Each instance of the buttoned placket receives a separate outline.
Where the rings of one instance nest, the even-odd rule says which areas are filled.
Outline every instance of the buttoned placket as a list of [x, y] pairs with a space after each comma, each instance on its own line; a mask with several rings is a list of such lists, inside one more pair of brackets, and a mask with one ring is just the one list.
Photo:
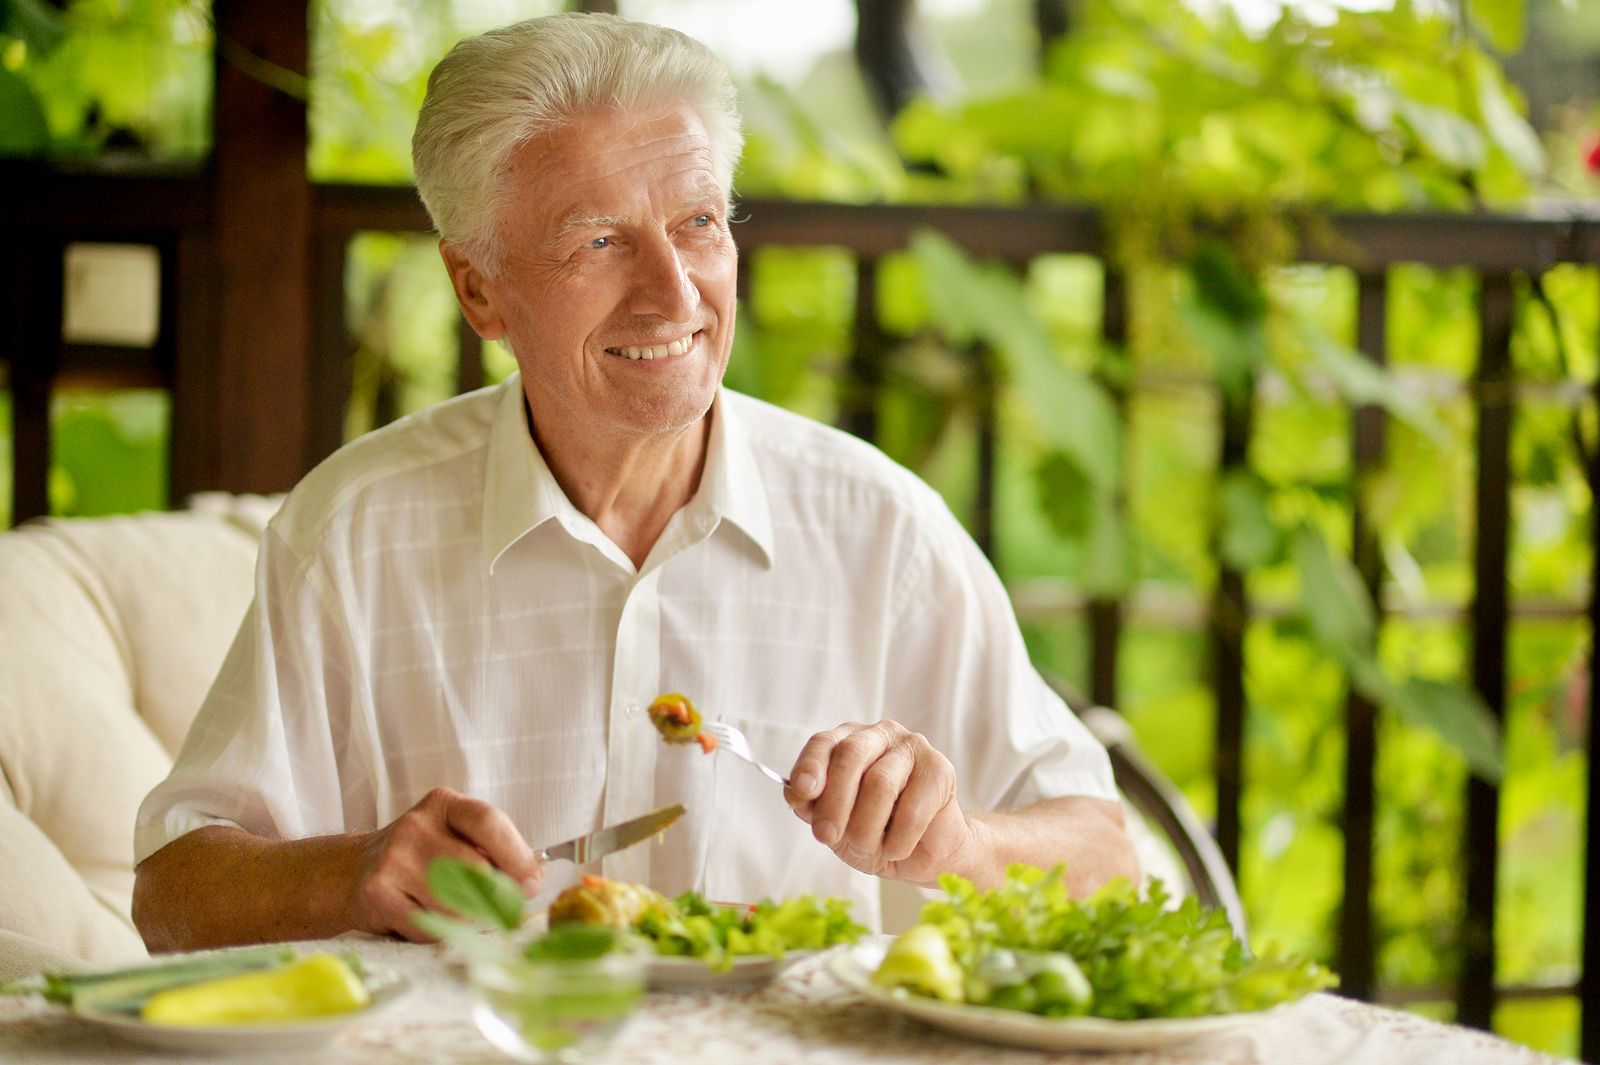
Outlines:
[[[659, 745], [657, 730], [644, 721], [646, 707], [661, 691], [661, 621], [660, 574], [669, 561], [708, 536], [717, 524], [710, 515], [678, 513], [670, 522], [642, 568], [624, 602], [616, 635], [608, 732], [604, 824], [611, 825], [643, 814], [656, 807], [656, 762]], [[608, 877], [638, 883], [650, 883], [652, 846], [639, 844], [602, 859], [602, 874]]]
[[[610, 825], [644, 814], [655, 807], [655, 769], [658, 741], [656, 730], [644, 721], [644, 706], [653, 699], [660, 682], [661, 610], [658, 567], [638, 576], [623, 605], [616, 636], [608, 730], [606, 782], [603, 809], [604, 824]], [[650, 883], [651, 845], [637, 845], [602, 859], [602, 873], [608, 877], [636, 883]]]

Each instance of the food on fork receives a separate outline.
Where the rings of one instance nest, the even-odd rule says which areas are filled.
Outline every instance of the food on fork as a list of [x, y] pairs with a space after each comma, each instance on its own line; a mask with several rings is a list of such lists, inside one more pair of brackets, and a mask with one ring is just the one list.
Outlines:
[[717, 742], [714, 736], [702, 728], [702, 716], [687, 696], [677, 693], [659, 695], [651, 704], [647, 712], [652, 723], [667, 743], [676, 744], [699, 743], [704, 753], [710, 753], [716, 749]]

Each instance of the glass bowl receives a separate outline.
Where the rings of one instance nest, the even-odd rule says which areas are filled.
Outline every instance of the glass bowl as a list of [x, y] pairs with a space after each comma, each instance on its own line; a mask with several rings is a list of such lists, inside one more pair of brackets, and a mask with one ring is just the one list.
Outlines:
[[610, 1043], [644, 995], [647, 954], [625, 949], [587, 959], [507, 959], [502, 962], [475, 960], [467, 968], [474, 998], [473, 1016], [476, 1026], [493, 1045], [517, 1061], [541, 1064], [578, 1062]]

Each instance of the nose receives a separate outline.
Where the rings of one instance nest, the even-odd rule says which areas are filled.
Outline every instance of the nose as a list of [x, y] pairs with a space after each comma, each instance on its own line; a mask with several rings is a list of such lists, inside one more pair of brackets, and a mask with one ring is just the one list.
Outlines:
[[699, 304], [699, 293], [674, 245], [666, 238], [640, 245], [635, 261], [635, 274], [630, 308], [635, 315], [657, 317], [672, 323], [684, 323], [691, 320]]

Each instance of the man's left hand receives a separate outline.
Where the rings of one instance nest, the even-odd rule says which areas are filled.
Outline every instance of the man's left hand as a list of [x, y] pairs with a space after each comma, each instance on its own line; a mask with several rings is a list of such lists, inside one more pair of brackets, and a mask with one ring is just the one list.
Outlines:
[[921, 735], [889, 719], [872, 724], [847, 723], [813, 736], [799, 753], [784, 796], [799, 817], [812, 826], [812, 834], [850, 866], [865, 873], [932, 886], [942, 872], [959, 872], [981, 866], [983, 829], [963, 812], [957, 800], [956, 773], [950, 761]]

